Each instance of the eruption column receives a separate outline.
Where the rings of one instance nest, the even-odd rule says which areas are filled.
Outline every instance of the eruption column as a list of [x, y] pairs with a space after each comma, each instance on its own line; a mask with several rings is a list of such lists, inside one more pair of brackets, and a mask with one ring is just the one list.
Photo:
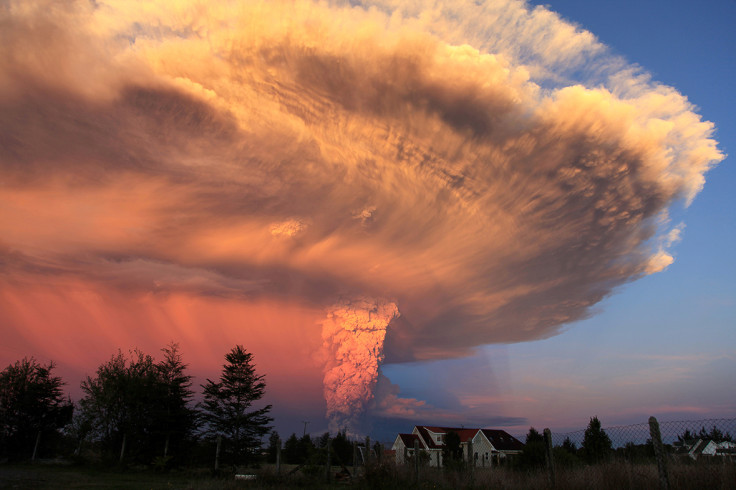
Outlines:
[[369, 298], [361, 298], [353, 301], [341, 301], [330, 308], [323, 324], [322, 337], [325, 356], [324, 395], [326, 401], [330, 430], [336, 431], [342, 428], [356, 430], [367, 403], [373, 398], [373, 390], [378, 377], [378, 367], [383, 358], [383, 346], [387, 327], [391, 321], [400, 315], [395, 303], [388, 301]]

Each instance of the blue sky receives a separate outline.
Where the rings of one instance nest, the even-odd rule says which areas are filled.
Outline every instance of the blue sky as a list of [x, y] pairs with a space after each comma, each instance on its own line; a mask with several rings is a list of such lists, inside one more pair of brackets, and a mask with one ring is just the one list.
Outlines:
[[[590, 416], [598, 415], [606, 426], [644, 422], [652, 414], [663, 420], [687, 420], [714, 417], [732, 417], [736, 412], [736, 398], [732, 377], [736, 370], [736, 267], [733, 251], [736, 238], [736, 169], [731, 155], [707, 174], [705, 187], [689, 207], [680, 206], [671, 211], [672, 222], [685, 222], [682, 240], [671, 249], [676, 260], [664, 271], [623, 286], [594, 308], [599, 312], [588, 319], [566, 326], [562, 334], [540, 341], [482, 347], [477, 357], [470, 359], [385, 367], [386, 374], [402, 387], [402, 395], [428, 399], [451, 408], [459, 398], [442, 398], [429, 381], [413, 385], [412, 379], [435, 380], [448, 370], [488, 382], [477, 391], [496, 397], [486, 406], [498, 409], [495, 415], [509, 417], [512, 431], [523, 432], [524, 423], [514, 427], [514, 416], [528, 419], [526, 424], [566, 431], [585, 427]], [[562, 1], [542, 4], [593, 34], [616, 53], [652, 74], [653, 79], [677, 89], [699, 107], [699, 114], [716, 125], [715, 136], [723, 153], [733, 155], [736, 150], [736, 99], [733, 95], [736, 79], [736, 1], [681, 2], [626, 1]], [[468, 386], [460, 390], [467, 397]]]

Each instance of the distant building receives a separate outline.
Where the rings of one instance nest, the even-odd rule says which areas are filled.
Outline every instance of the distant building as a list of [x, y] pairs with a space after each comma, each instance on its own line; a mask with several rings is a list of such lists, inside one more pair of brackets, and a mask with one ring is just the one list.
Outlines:
[[716, 442], [716, 441], [708, 439], [697, 439], [692, 445], [688, 447], [688, 456], [696, 460], [702, 456], [721, 457], [736, 458], [736, 443], [729, 441]]
[[[419, 450], [427, 455], [429, 466], [443, 467], [443, 451], [445, 447], [445, 438], [448, 432], [454, 432], [458, 434], [463, 452], [463, 460], [468, 461], [473, 461], [476, 467], [489, 467], [498, 465], [508, 458], [520, 453], [525, 445], [503, 430], [499, 430], [472, 428], [459, 428], [428, 426], [415, 426], [411, 434], [398, 434], [392, 447], [395, 454], [397, 464], [403, 464], [409, 459], [414, 457], [415, 443]], [[469, 455], [469, 449], [472, 441], [472, 454]]]

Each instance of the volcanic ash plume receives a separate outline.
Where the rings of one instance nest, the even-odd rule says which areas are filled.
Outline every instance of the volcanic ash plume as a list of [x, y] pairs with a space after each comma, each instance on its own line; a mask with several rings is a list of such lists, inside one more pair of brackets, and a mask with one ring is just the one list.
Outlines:
[[387, 328], [390, 322], [399, 316], [398, 308], [393, 302], [368, 298], [362, 298], [354, 301], [342, 301], [330, 308], [326, 319], [323, 323], [323, 348], [326, 359], [324, 381], [324, 395], [327, 405], [327, 414], [332, 432], [345, 427], [354, 430], [367, 404], [373, 397], [373, 389], [377, 381], [379, 364], [383, 359], [383, 346]]

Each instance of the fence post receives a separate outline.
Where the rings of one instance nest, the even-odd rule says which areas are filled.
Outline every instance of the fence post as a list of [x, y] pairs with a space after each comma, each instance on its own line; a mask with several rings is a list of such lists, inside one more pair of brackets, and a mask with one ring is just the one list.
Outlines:
[[653, 415], [649, 419], [650, 434], [657, 462], [659, 474], [660, 488], [663, 490], [669, 490], [669, 485], [667, 467], [667, 457], [662, 442], [660, 428], [657, 420]]
[[418, 482], [419, 470], [419, 442], [415, 438], [414, 443], [414, 480], [415, 486]]
[[217, 440], [216, 450], [215, 459], [215, 471], [217, 472], [219, 469], [219, 462], [221, 446], [221, 442], [222, 438], [221, 435], [218, 435]]
[[326, 448], [327, 454], [325, 472], [325, 479], [328, 484], [331, 478], [331, 452], [332, 440], [328, 437]]
[[555, 488], [556, 484], [555, 473], [554, 469], [553, 448], [552, 443], [551, 432], [549, 428], [545, 428], [543, 432], [545, 445], [545, 456], [548, 474], [548, 482], [551, 488]]
[[475, 459], [474, 448], [472, 438], [468, 442], [468, 460], [470, 476], [471, 483], [470, 484], [471, 488], [474, 487], [474, 481]]
[[35, 462], [37, 454], [37, 451], [40, 443], [41, 435], [41, 430], [39, 430], [37, 434], [32, 456], [31, 461]]
[[123, 438], [119, 460], [119, 462], [121, 465], [124, 459], [125, 452], [127, 439], [127, 434], [124, 433]]
[[281, 440], [277, 438], [276, 457], [276, 474], [280, 476], [281, 466]]
[[357, 476], [358, 458], [358, 448], [357, 441], [353, 441], [353, 476]]

